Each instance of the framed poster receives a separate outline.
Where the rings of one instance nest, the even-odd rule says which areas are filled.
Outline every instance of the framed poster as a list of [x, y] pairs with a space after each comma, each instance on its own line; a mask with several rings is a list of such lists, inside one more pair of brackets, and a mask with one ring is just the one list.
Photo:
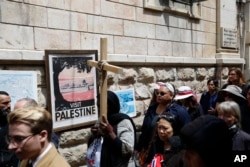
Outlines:
[[135, 102], [134, 89], [130, 88], [132, 89], [128, 89], [122, 90], [114, 91], [117, 96], [118, 96], [120, 103], [120, 112], [128, 115], [131, 117], [137, 116], [136, 115], [136, 109]]
[[38, 98], [37, 93], [37, 72], [33, 71], [24, 71], [6, 70], [0, 70], [0, 89], [1, 91], [5, 91], [10, 95], [11, 99], [11, 109], [12, 111], [17, 100], [24, 98], [31, 98], [37, 101]]
[[97, 60], [97, 50], [46, 50], [45, 53], [47, 81], [48, 95], [48, 108], [52, 115], [53, 123], [53, 127], [55, 131], [68, 129], [94, 123], [98, 117], [98, 113], [96, 109], [96, 98], [97, 92], [96, 77], [97, 75], [95, 67], [92, 67], [87, 64], [88, 60]]

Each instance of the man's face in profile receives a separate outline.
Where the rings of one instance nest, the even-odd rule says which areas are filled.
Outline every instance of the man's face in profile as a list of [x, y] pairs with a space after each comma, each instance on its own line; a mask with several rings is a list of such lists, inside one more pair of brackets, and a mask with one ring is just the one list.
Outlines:
[[7, 115], [11, 110], [11, 101], [10, 96], [6, 95], [0, 95], [0, 117], [7, 116]]

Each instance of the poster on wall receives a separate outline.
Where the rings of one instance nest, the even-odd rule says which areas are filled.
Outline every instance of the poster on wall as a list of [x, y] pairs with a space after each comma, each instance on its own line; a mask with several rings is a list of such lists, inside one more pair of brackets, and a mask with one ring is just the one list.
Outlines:
[[90, 51], [76, 50], [63, 51], [57, 50], [46, 50], [45, 53], [46, 64], [47, 82], [47, 87], [49, 90], [49, 99], [49, 109], [52, 115], [53, 123], [53, 127], [55, 131], [73, 128], [93, 123], [97, 120], [98, 116], [96, 109], [96, 98], [97, 93], [96, 76], [96, 68], [87, 65], [88, 60], [97, 60], [97, 50]]
[[22, 98], [32, 98], [37, 101], [38, 98], [37, 93], [37, 72], [33, 71], [26, 71], [6, 70], [0, 70], [0, 91], [4, 91], [8, 93], [10, 95], [11, 99], [11, 109], [12, 111], [16, 102], [16, 101]]
[[136, 115], [136, 110], [135, 101], [134, 90], [132, 87], [131, 89], [127, 89], [123, 90], [114, 91], [118, 97], [120, 102], [120, 112], [128, 115], [131, 117], [137, 116]]

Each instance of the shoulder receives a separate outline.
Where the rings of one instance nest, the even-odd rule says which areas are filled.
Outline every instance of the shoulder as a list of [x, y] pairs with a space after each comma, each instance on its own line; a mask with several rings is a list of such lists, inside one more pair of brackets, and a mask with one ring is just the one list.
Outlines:
[[227, 83], [225, 84], [220, 88], [222, 89], [226, 88], [229, 84]]
[[149, 115], [155, 112], [156, 109], [158, 105], [157, 103], [152, 103], [154, 104], [151, 104], [148, 108], [145, 116]]
[[[210, 98], [211, 95], [210, 94], [208, 91], [204, 91], [201, 95], [200, 101], [205, 100], [205, 101]], [[214, 93], [217, 94], [217, 93], [218, 92]], [[212, 96], [213, 96], [213, 95], [212, 94]]]
[[245, 140], [246, 140], [250, 141], [250, 134], [249, 134], [244, 131], [240, 129], [239, 132], [240, 137], [244, 139]]
[[209, 95], [208, 94], [208, 92], [206, 91], [204, 91], [201, 96], [202, 97]]
[[124, 119], [120, 121], [117, 126], [123, 126], [132, 127], [132, 123], [131, 120], [127, 119]]
[[[52, 159], [51, 166], [52, 167], [58, 167], [56, 166], [65, 167], [70, 167], [70, 166], [67, 161], [63, 158], [63, 156], [59, 154], [55, 148], [56, 147], [52, 147], [51, 150], [53, 152], [50, 152], [51, 154], [48, 158], [48, 162], [50, 158]], [[53, 158], [53, 154], [55, 155]], [[47, 153], [49, 154], [49, 152]]]
[[173, 102], [169, 107], [168, 109], [171, 110], [185, 110], [185, 108], [184, 107], [180, 105], [175, 102]]
[[28, 160], [22, 160], [20, 164], [20, 167], [26, 167], [28, 164]]
[[195, 167], [204, 167], [206, 166], [204, 161], [198, 152], [193, 150], [187, 149], [183, 149], [172, 157], [166, 164], [166, 166], [171, 166], [186, 167], [190, 166]]
[[149, 107], [144, 117], [144, 121], [152, 121], [152, 120], [157, 114], [156, 115], [156, 110], [157, 104], [154, 105]]

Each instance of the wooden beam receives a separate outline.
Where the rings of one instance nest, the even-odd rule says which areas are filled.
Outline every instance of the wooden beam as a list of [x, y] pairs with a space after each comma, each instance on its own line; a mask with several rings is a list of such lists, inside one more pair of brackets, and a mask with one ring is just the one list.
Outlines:
[[[122, 74], [123, 72], [123, 68], [109, 64], [106, 62], [97, 62], [93, 60], [89, 60], [87, 61], [88, 65], [93, 66], [100, 70], [110, 71], [115, 73]], [[102, 68], [100, 68], [100, 64], [102, 63]]]
[[[106, 118], [107, 116], [107, 71], [103, 70], [102, 69], [102, 74], [101, 78], [102, 84], [101, 82], [100, 98], [100, 116], [101, 118], [103, 114]], [[101, 38], [100, 44], [101, 48], [101, 60], [107, 60], [107, 39], [105, 38]]]
[[102, 73], [101, 78], [100, 91], [99, 89], [100, 95], [100, 113], [99, 117], [101, 117], [103, 114], [106, 118], [107, 116], [107, 78], [107, 71], [111, 71], [112, 72], [121, 74], [123, 71], [123, 69], [117, 66], [111, 65], [106, 62], [107, 58], [107, 39], [105, 38], [101, 38], [100, 45], [101, 52], [100, 55], [100, 59], [102, 60], [98, 61], [88, 60], [87, 63], [89, 66], [93, 66], [100, 70]]

